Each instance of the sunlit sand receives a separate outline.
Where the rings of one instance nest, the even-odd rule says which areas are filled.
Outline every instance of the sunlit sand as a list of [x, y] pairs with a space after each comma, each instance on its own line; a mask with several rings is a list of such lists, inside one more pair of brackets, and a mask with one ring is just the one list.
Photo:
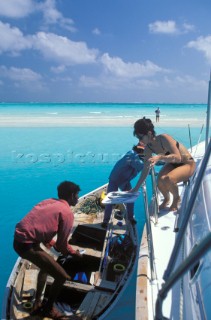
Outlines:
[[[83, 117], [74, 117], [68, 116], [64, 117], [56, 115], [51, 116], [37, 116], [33, 117], [23, 116], [0, 116], [0, 127], [79, 127], [83, 126], [92, 127], [126, 127], [124, 126], [132, 127], [137, 118], [133, 117], [127, 118], [129, 117], [113, 117], [115, 118], [107, 117]], [[171, 119], [163, 118], [157, 124], [153, 118], [155, 127], [185, 127], [189, 125], [192, 127], [201, 127], [204, 122], [200, 119]]]

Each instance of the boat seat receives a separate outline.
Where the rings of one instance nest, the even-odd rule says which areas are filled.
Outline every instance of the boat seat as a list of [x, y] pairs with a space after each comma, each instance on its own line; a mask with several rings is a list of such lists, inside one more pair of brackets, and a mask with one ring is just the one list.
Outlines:
[[[66, 288], [74, 289], [79, 291], [88, 292], [93, 289], [94, 289], [94, 286], [93, 286], [89, 284], [85, 284], [77, 282], [69, 281], [67, 281], [62, 285]], [[54, 279], [50, 276], [48, 276], [47, 279], [47, 285], [51, 285], [53, 283]]]
[[[102, 255], [101, 251], [99, 251], [95, 249], [89, 248], [85, 248], [86, 253], [85, 251], [84, 255], [94, 256], [93, 257], [101, 258], [101, 253]], [[75, 245], [71, 244], [71, 246], [74, 250], [78, 250], [82, 249], [82, 247]]]
[[22, 291], [22, 301], [32, 300], [35, 295], [37, 284], [37, 279], [39, 270], [37, 269], [34, 270], [30, 269], [29, 270], [25, 270], [25, 274], [24, 279]]
[[76, 313], [76, 315], [81, 316], [84, 320], [88, 320], [93, 318], [95, 316], [102, 310], [103, 310], [105, 306], [111, 298], [112, 296], [112, 294], [108, 292], [107, 293], [93, 290], [95, 291], [90, 291], [85, 297], [78, 309]]
[[111, 292], [114, 292], [116, 288], [117, 283], [115, 283], [115, 282], [102, 279], [98, 279], [95, 285], [96, 288], [100, 290], [107, 290]]

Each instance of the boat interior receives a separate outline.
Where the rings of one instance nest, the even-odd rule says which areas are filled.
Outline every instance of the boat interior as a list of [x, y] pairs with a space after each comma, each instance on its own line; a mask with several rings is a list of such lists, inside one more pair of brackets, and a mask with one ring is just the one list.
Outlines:
[[[75, 219], [74, 226], [69, 242], [74, 249], [83, 250], [83, 254], [81, 259], [72, 259], [73, 256], [65, 257], [59, 254], [53, 249], [48, 251], [64, 268], [71, 275], [72, 281], [66, 281], [58, 298], [57, 307], [68, 315], [75, 314], [81, 317], [81, 319], [97, 319], [106, 312], [118, 297], [118, 293], [121, 291], [128, 279], [135, 262], [137, 250], [136, 228], [127, 221], [127, 214], [124, 205], [113, 206], [112, 218], [107, 229], [101, 228], [101, 223], [103, 219], [104, 207], [100, 205], [100, 196], [107, 186], [105, 186], [96, 191], [81, 198], [74, 210]], [[31, 316], [30, 311], [33, 305], [35, 299], [38, 270], [36, 266], [23, 259], [19, 259], [18, 267], [15, 272], [14, 284], [10, 293], [10, 301], [7, 312], [9, 319], [42, 319], [40, 315]], [[48, 297], [49, 291], [54, 279], [48, 276], [46, 285], [43, 295], [43, 299]], [[43, 250], [47, 250], [43, 245]]]

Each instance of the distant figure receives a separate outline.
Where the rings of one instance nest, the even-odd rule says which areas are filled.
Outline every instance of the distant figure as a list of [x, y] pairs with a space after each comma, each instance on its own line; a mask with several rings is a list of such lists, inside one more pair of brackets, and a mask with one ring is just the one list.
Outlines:
[[[132, 189], [130, 181], [137, 176], [143, 167], [144, 147], [139, 144], [134, 146], [132, 150], [128, 151], [115, 165], [110, 174], [109, 178], [109, 182], [107, 190], [107, 193], [115, 191], [118, 191], [119, 187], [123, 191], [128, 191]], [[108, 204], [110, 205], [106, 205], [105, 210], [104, 217], [102, 225], [103, 228], [107, 228], [111, 216], [112, 210], [112, 205]], [[134, 203], [128, 203], [127, 205], [128, 217], [131, 223], [135, 224], [137, 222], [134, 218]]]
[[162, 204], [160, 205], [160, 209], [164, 209], [170, 204], [170, 193], [172, 194], [173, 200], [169, 209], [171, 211], [177, 211], [180, 200], [177, 183], [187, 181], [193, 175], [195, 168], [195, 162], [188, 150], [179, 142], [175, 140], [168, 134], [164, 134], [156, 135], [152, 121], [144, 117], [144, 118], [137, 120], [134, 125], [134, 134], [145, 146], [145, 158], [144, 167], [137, 183], [133, 190], [134, 192], [138, 191], [145, 180], [150, 170], [150, 168], [160, 161], [164, 161], [165, 163], [158, 176], [158, 187], [164, 198]]
[[156, 122], [159, 122], [160, 114], [160, 108], [159, 107], [155, 110], [156, 118]]
[[[69, 206], [75, 206], [78, 201], [78, 194], [80, 190], [80, 186], [68, 181], [64, 181], [57, 187], [58, 193], [58, 199], [53, 198], [45, 200], [35, 205], [31, 211], [16, 225], [14, 239], [14, 249], [21, 257], [35, 264], [40, 270], [38, 275], [36, 296], [34, 305], [30, 315], [35, 315], [39, 313], [48, 318], [66, 320], [64, 319], [69, 319], [53, 306], [62, 288], [63, 284], [66, 280], [71, 280], [71, 278], [61, 266], [53, 258], [39, 246], [42, 242], [47, 247], [53, 245], [56, 250], [66, 255], [77, 255], [80, 259], [82, 256], [79, 252], [74, 250], [68, 243], [69, 236], [74, 223], [74, 215]], [[44, 305], [41, 300], [43, 290], [47, 279], [47, 275], [51, 275], [55, 279], [51, 287], [47, 302]], [[52, 239], [57, 234], [57, 240]]]

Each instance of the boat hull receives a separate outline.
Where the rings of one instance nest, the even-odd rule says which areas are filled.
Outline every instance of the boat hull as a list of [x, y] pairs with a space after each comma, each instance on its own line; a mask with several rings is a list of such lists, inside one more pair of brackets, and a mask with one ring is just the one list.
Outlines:
[[[83, 273], [87, 279], [78, 278], [81, 272], [76, 273], [77, 277], [72, 281], [66, 281], [57, 302], [65, 306], [69, 306], [72, 313], [77, 315], [82, 319], [112, 319], [112, 312], [118, 304], [122, 296], [130, 282], [132, 276], [135, 272], [137, 259], [137, 231], [136, 226], [131, 224], [127, 218], [127, 213], [124, 205], [113, 206], [113, 214], [108, 229], [101, 228], [101, 224], [103, 220], [104, 211], [104, 207], [101, 202], [102, 194], [107, 188], [107, 184], [97, 189], [80, 198], [78, 204], [74, 209], [75, 220], [70, 242], [74, 249], [83, 249], [84, 268]], [[37, 276], [39, 271], [37, 267], [26, 260], [18, 258], [7, 285], [3, 304], [2, 319], [42, 319], [42, 315], [33, 317], [29, 314], [35, 298], [37, 281]], [[52, 278], [48, 276], [44, 295], [47, 298], [50, 287], [53, 282]], [[59, 255], [55, 250], [48, 251], [44, 246], [42, 248], [57, 259]], [[70, 262], [71, 272], [76, 269], [80, 271], [81, 266]], [[115, 218], [115, 211], [121, 212], [124, 217], [121, 221]], [[123, 239], [117, 250], [115, 252], [115, 240]], [[66, 264], [62, 266], [66, 269]], [[90, 266], [94, 269], [90, 271]], [[126, 238], [128, 243], [126, 247]], [[65, 307], [63, 312], [66, 312]]]

